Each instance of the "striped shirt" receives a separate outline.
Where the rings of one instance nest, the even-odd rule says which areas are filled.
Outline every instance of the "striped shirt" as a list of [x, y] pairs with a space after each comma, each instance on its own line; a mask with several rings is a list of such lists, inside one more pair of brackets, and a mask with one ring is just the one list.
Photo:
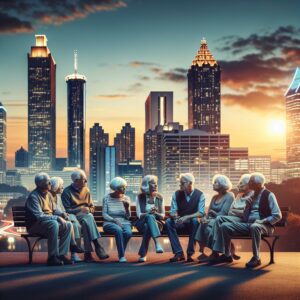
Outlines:
[[[103, 227], [106, 223], [111, 222], [115, 219], [119, 220], [122, 224], [131, 224], [129, 220], [130, 214], [130, 199], [126, 196], [125, 195], [121, 198], [114, 198], [109, 194], [107, 194], [103, 199], [103, 208], [102, 215], [103, 213], [104, 222]], [[127, 202], [128, 206], [129, 214], [127, 214], [123, 202]]]

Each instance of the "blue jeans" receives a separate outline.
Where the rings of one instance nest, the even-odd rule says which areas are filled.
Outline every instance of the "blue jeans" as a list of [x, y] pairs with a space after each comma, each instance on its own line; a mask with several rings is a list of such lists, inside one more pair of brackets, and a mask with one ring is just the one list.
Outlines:
[[193, 218], [189, 221], [185, 223], [181, 224], [177, 224], [172, 218], [168, 218], [166, 222], [166, 227], [167, 231], [170, 241], [173, 253], [175, 254], [178, 253], [183, 253], [182, 247], [179, 240], [177, 233], [177, 229], [182, 229], [187, 230], [189, 234], [189, 238], [187, 250], [187, 255], [190, 256], [194, 254], [194, 247], [195, 243], [194, 239], [199, 223], [198, 218]]
[[127, 224], [122, 227], [114, 223], [106, 223], [103, 227], [104, 232], [109, 234], [113, 234], [115, 237], [118, 253], [119, 258], [124, 257], [125, 255], [125, 250], [128, 242], [132, 236], [132, 234], [131, 225]]
[[161, 234], [154, 215], [152, 214], [147, 214], [143, 219], [139, 219], [135, 225], [139, 232], [143, 234], [143, 237], [141, 245], [138, 254], [142, 257], [146, 256], [148, 251], [149, 244], [151, 237], [156, 238], [160, 236]]

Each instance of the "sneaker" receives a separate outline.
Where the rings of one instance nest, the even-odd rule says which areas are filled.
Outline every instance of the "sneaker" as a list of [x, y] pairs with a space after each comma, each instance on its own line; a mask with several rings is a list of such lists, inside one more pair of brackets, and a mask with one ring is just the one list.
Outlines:
[[59, 257], [59, 261], [60, 259], [62, 261], [64, 265], [72, 265], [73, 264], [72, 260], [68, 259], [66, 256], [62, 255], [60, 255]]
[[120, 263], [126, 263], [127, 261], [128, 260], [124, 257], [121, 257], [119, 260]]
[[138, 262], [142, 263], [147, 261], [147, 259], [145, 255], [144, 257], [140, 257], [138, 260]]
[[89, 252], [85, 252], [84, 255], [84, 262], [88, 263], [92, 263], [95, 262], [95, 261], [91, 253]]
[[109, 256], [105, 251], [104, 249], [101, 245], [95, 249], [96, 254], [100, 260], [103, 260], [109, 258]]
[[78, 263], [83, 261], [82, 260], [78, 255], [77, 253], [71, 253], [71, 259], [74, 263]]
[[246, 263], [246, 268], [254, 268], [260, 265], [261, 265], [261, 260], [254, 257], [252, 257], [250, 261]]
[[241, 256], [234, 254], [232, 254], [232, 258], [235, 260], [240, 260]]
[[70, 252], [73, 253], [84, 253], [84, 250], [80, 247], [79, 247], [76, 245], [71, 245], [70, 248]]
[[174, 262], [183, 261], [185, 260], [185, 256], [184, 256], [183, 252], [178, 252], [180, 253], [176, 253], [173, 258], [170, 259], [170, 262]]
[[209, 256], [204, 253], [201, 253], [197, 258], [199, 262], [206, 262], [208, 260]]
[[164, 250], [160, 244], [161, 243], [156, 243], [155, 250], [156, 248], [156, 253], [164, 253]]
[[60, 259], [55, 256], [52, 256], [48, 258], [47, 263], [48, 266], [62, 266], [64, 264]]

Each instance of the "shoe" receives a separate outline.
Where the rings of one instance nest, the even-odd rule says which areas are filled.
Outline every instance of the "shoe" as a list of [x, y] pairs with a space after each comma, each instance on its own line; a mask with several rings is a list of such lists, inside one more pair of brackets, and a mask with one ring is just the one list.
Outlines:
[[73, 264], [72, 260], [68, 259], [66, 256], [62, 255], [60, 255], [59, 257], [59, 261], [60, 259], [62, 261], [64, 265], [72, 265]]
[[142, 263], [147, 261], [147, 259], [145, 255], [144, 257], [140, 257], [138, 260], [138, 262]]
[[120, 263], [126, 263], [127, 261], [128, 260], [124, 257], [121, 257], [119, 260]]
[[89, 252], [85, 252], [84, 255], [84, 262], [88, 263], [92, 263], [95, 262], [95, 261], [91, 253]]
[[234, 260], [240, 260], [241, 256], [235, 255], [237, 254], [232, 254], [233, 261]]
[[189, 262], [194, 262], [194, 258], [193, 260], [192, 256], [188, 255], [187, 258], [186, 262], [191, 263]]
[[199, 262], [206, 262], [208, 260], [209, 256], [204, 253], [201, 253], [197, 258]]
[[71, 258], [72, 262], [77, 263], [82, 262], [82, 260], [78, 255], [77, 253], [71, 253]]
[[156, 251], [156, 253], [164, 253], [164, 250], [160, 244], [161, 243], [157, 243], [155, 247]]
[[70, 248], [70, 252], [73, 253], [84, 253], [84, 250], [80, 247], [79, 247], [76, 245], [71, 245]]
[[260, 265], [261, 265], [261, 260], [254, 257], [252, 257], [250, 261], [246, 263], [246, 268], [254, 268]]
[[48, 266], [62, 266], [64, 264], [60, 259], [55, 256], [52, 256], [48, 258], [47, 263]]
[[96, 255], [97, 255], [100, 260], [103, 260], [109, 258], [109, 255], [105, 252], [104, 248], [100, 245], [99, 247], [95, 248]]
[[176, 253], [173, 258], [170, 259], [170, 262], [174, 262], [183, 261], [185, 260], [185, 257], [183, 253], [181, 252], [177, 253]]
[[222, 255], [217, 258], [217, 262], [220, 263], [232, 263], [233, 261], [233, 259], [231, 255], [229, 256], [227, 256], [224, 254]]
[[210, 256], [208, 256], [207, 261], [209, 264], [214, 264], [218, 263], [220, 255], [218, 255], [220, 254], [216, 252], [212, 252]]

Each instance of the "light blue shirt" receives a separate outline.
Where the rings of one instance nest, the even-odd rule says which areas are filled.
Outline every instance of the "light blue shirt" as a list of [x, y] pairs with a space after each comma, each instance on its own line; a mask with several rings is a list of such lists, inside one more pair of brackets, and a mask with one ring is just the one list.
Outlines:
[[[200, 217], [203, 217], [205, 214], [205, 197], [203, 193], [202, 192], [199, 200], [198, 209], [199, 214], [200, 212]], [[170, 213], [173, 214], [177, 213], [178, 209], [178, 208], [176, 200], [176, 193], [174, 193], [172, 197], [171, 204]], [[192, 191], [189, 195], [185, 193], [185, 195], [187, 202], [189, 202], [194, 192], [194, 190], [192, 190]]]

